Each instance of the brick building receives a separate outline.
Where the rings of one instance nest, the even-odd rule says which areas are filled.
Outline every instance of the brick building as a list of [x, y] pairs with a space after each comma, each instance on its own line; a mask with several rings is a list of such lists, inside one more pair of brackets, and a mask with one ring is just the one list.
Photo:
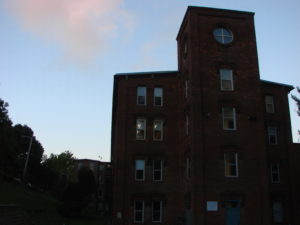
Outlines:
[[238, 225], [300, 224], [296, 217], [299, 212], [299, 195], [296, 191], [300, 186], [295, 178], [300, 168], [294, 159], [299, 158], [300, 146], [292, 143], [288, 101], [288, 93], [294, 88], [289, 85], [260, 80], [254, 25], [254, 13], [199, 7], [188, 7], [177, 37], [178, 49], [178, 71], [149, 72], [116, 74], [114, 80], [112, 127], [112, 160], [113, 176], [112, 219], [113, 225], [126, 225], [138, 223], [151, 224]]

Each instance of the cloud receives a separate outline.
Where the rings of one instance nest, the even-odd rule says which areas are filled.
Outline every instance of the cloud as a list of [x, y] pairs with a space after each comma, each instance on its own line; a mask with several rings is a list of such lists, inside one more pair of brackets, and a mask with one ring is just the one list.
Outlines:
[[132, 15], [121, 7], [123, 0], [6, 0], [6, 6], [9, 11], [17, 20], [25, 30], [37, 35], [50, 42], [55, 42], [61, 45], [64, 52], [64, 60], [78, 63], [87, 63], [106, 50], [110, 40], [120, 35], [118, 31], [122, 30], [125, 35], [131, 32], [134, 26]]

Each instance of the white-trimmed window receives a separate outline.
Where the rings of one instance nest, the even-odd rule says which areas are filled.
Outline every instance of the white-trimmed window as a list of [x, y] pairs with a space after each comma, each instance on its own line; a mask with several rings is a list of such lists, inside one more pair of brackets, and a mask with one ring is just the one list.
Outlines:
[[158, 222], [156, 223], [162, 222], [162, 201], [160, 200], [154, 200], [152, 203], [152, 222]]
[[224, 154], [225, 170], [225, 177], [238, 177], [238, 153], [234, 152], [227, 152]]
[[163, 179], [163, 160], [153, 160], [153, 181], [162, 181]]
[[282, 202], [278, 201], [274, 201], [273, 204], [273, 221], [276, 223], [283, 223], [283, 207]]
[[274, 105], [274, 97], [271, 95], [266, 95], [265, 98], [265, 102], [266, 112], [269, 113], [273, 113], [275, 112]]
[[163, 88], [154, 88], [154, 106], [162, 106], [163, 104]]
[[277, 143], [277, 127], [275, 126], [268, 126], [268, 141], [270, 145], [276, 145]]
[[280, 183], [280, 165], [277, 163], [273, 163], [275, 164], [271, 164], [271, 182], [274, 183]]
[[140, 181], [144, 181], [145, 179], [145, 160], [135, 160], [135, 180]]
[[135, 200], [134, 203], [134, 222], [137, 223], [144, 223], [144, 201], [142, 200]]
[[146, 119], [140, 118], [139, 117], [136, 121], [136, 140], [145, 140], [146, 138]]
[[220, 69], [219, 72], [220, 76], [221, 90], [227, 91], [231, 91], [234, 90], [233, 81], [233, 75], [232, 70], [228, 69]]
[[153, 123], [153, 140], [158, 141], [164, 140], [163, 139], [163, 120], [154, 120]]
[[233, 40], [233, 35], [232, 31], [226, 28], [219, 27], [221, 28], [215, 28], [213, 32], [215, 38], [219, 43], [224, 44], [228, 44], [232, 42]]
[[223, 129], [226, 130], [236, 130], [236, 111], [234, 107], [223, 107], [222, 109], [223, 125]]
[[146, 105], [146, 96], [147, 88], [144, 86], [138, 86], [137, 89], [137, 105]]

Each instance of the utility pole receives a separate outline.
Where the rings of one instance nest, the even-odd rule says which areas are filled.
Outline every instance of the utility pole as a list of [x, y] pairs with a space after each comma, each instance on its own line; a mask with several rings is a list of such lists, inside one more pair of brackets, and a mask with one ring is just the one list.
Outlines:
[[33, 138], [33, 136], [34, 138], [33, 133], [31, 137], [27, 136], [23, 136], [31, 139], [30, 140], [30, 141], [28, 149], [27, 154], [26, 160], [23, 172], [23, 184], [25, 184], [26, 180], [25, 182], [26, 176], [28, 165], [30, 155], [31, 149]]

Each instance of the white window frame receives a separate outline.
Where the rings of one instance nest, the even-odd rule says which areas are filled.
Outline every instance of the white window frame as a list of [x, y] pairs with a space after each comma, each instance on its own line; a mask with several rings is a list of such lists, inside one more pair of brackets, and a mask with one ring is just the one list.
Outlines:
[[[163, 106], [163, 88], [159, 87], [155, 87], [157, 88], [154, 88], [154, 94], [153, 98], [154, 96], [153, 102], [154, 106], [159, 106]], [[161, 98], [161, 104], [159, 105], [158, 103], [157, 105], [155, 99], [157, 98]]]
[[[224, 163], [225, 169], [224, 167], [225, 171], [224, 171], [225, 173], [225, 177], [239, 177], [239, 172], [238, 157], [238, 153], [236, 152], [225, 152], [224, 155]], [[235, 163], [234, 161], [234, 163], [228, 162], [227, 163], [226, 156], [228, 154], [234, 154]], [[236, 167], [235, 168], [235, 175], [227, 174], [227, 168], [229, 168], [229, 172], [231, 171], [230, 168], [232, 166]]]
[[[146, 138], [146, 131], [147, 123], [146, 119], [142, 118], [137, 118], [136, 121], [136, 140], [145, 140]], [[141, 139], [138, 135], [139, 130], [140, 131], [143, 131], [144, 133], [143, 137]], [[142, 124], [144, 124], [144, 127], [139, 128], [138, 125], [140, 120], [141, 122], [142, 120]]]
[[[144, 86], [138, 86], [137, 89], [137, 105], [146, 105], [147, 103], [147, 88]], [[144, 97], [145, 99], [145, 100], [144, 104], [140, 104], [139, 101], [139, 97]], [[144, 92], [144, 94], [139, 93], [141, 92]]]
[[[213, 32], [214, 34], [214, 36], [217, 41], [222, 44], [228, 44], [232, 42], [234, 37], [233, 38], [233, 34], [232, 31], [226, 28], [220, 27], [216, 28], [215, 28]], [[226, 32], [228, 33], [230, 34], [226, 34]], [[230, 38], [228, 39], [225, 38]]]
[[[278, 140], [277, 127], [275, 126], [268, 126], [267, 130], [268, 129], [267, 133], [268, 131], [268, 143], [271, 145], [276, 145], [278, 144]], [[271, 143], [272, 137], [276, 138], [275, 139], [275, 142], [273, 143]]]
[[[163, 181], [163, 160], [153, 160], [153, 181]], [[160, 161], [160, 168], [156, 169], [158, 168], [155, 168], [155, 161]], [[160, 174], [160, 179], [155, 179], [155, 172], [159, 172]]]
[[[138, 159], [136, 160], [135, 161], [135, 180], [138, 181], [144, 181], [145, 179], [145, 160]], [[142, 171], [143, 172], [143, 176], [142, 179], [138, 178], [138, 171]], [[141, 168], [137, 168], [139, 167], [138, 162], [142, 162], [143, 163], [142, 170]]]
[[[162, 141], [163, 139], [163, 131], [164, 121], [162, 120], [154, 120], [153, 123], [153, 140], [156, 141]], [[160, 138], [156, 138], [155, 133], [156, 131], [160, 131], [161, 135], [160, 134]], [[160, 129], [156, 128], [155, 126], [157, 122], [160, 123]]]
[[[229, 107], [225, 106], [225, 107], [222, 107], [222, 113], [223, 125], [223, 129], [226, 130], [234, 130], [238, 129], [236, 127], [236, 109], [233, 107]], [[233, 128], [231, 128], [225, 127], [225, 123], [226, 125], [225, 121], [227, 120], [233, 120]], [[226, 107], [228, 109], [231, 109], [232, 111], [232, 115], [230, 116], [225, 115], [225, 111]]]
[[[220, 80], [220, 87], [222, 91], [232, 91], [234, 90], [233, 75], [233, 71], [230, 69], [222, 68], [219, 70]], [[230, 81], [230, 88], [228, 88], [224, 87], [223, 82], [224, 81]], [[230, 78], [231, 79], [225, 79], [225, 72], [229, 72]]]
[[[143, 200], [135, 200], [134, 203], [134, 223], [144, 223], [144, 214], [145, 204]], [[142, 208], [141, 210], [137, 210], [136, 205], [137, 207], [137, 202], [142, 202]], [[142, 213], [142, 220], [140, 221], [137, 220], [137, 213], [141, 213], [140, 212]]]
[[[162, 201], [160, 200], [155, 200], [153, 201], [152, 202], [152, 222], [155, 223], [161, 223], [162, 221], [162, 212], [163, 214], [162, 209]], [[160, 208], [159, 210], [160, 216], [159, 220], [154, 220], [154, 212], [157, 212], [155, 211], [154, 210], [154, 202], [159, 202], [160, 204]]]
[[265, 98], [265, 102], [266, 112], [269, 113], [274, 113], [275, 111], [274, 103], [274, 99], [273, 95], [266, 95]]
[[[272, 163], [270, 166], [271, 178], [271, 182], [274, 183], [280, 183], [280, 167], [279, 163]], [[274, 180], [273, 177], [273, 175], [277, 175], [278, 179], [279, 180]]]

